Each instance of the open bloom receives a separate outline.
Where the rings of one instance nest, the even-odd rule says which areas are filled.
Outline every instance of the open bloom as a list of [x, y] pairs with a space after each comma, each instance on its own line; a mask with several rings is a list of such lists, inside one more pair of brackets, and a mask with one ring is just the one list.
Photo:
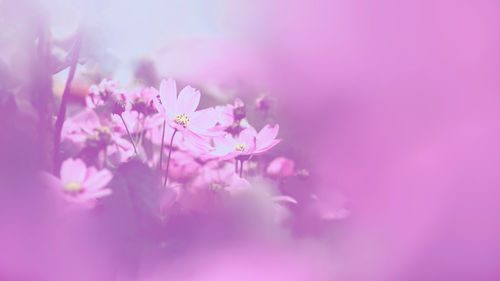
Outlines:
[[79, 159], [68, 159], [62, 163], [59, 179], [49, 174], [49, 184], [64, 196], [64, 198], [71, 202], [78, 203], [88, 204], [92, 205], [96, 200], [98, 198], [110, 195], [112, 190], [105, 188], [112, 178], [111, 172], [105, 169], [98, 171], [92, 167], [87, 167], [83, 161]]
[[181, 131], [183, 135], [196, 136], [196, 137], [213, 135], [210, 129], [212, 129], [217, 121], [217, 116], [215, 110], [212, 108], [196, 111], [200, 100], [200, 92], [189, 86], [182, 89], [177, 97], [177, 90], [175, 81], [171, 79], [161, 82], [159, 94], [160, 96], [161, 106], [165, 109], [158, 111], [164, 112], [166, 120], [170, 126], [176, 130]]
[[245, 129], [235, 138], [228, 134], [223, 138], [214, 138], [215, 148], [213, 155], [214, 155], [223, 159], [230, 159], [241, 155], [244, 156], [255, 155], [263, 153], [269, 150], [282, 141], [280, 139], [276, 139], [279, 129], [279, 125], [272, 126], [267, 125], [257, 133], [253, 127], [249, 127]]

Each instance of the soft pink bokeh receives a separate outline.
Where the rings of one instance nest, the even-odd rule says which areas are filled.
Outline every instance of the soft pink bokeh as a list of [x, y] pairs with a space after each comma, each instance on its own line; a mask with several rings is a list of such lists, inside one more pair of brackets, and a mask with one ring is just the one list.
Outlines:
[[[43, 11], [49, 14], [56, 31], [75, 28], [74, 20], [84, 18], [99, 41], [121, 62], [105, 68], [120, 68], [114, 75], [128, 83], [130, 65], [135, 59], [146, 57], [154, 61], [161, 77], [172, 77], [201, 86], [202, 90], [231, 103], [235, 95], [250, 101], [262, 92], [272, 96], [274, 120], [280, 124], [280, 137], [285, 140], [276, 149], [310, 171], [312, 179], [293, 190], [298, 194], [314, 194], [306, 212], [322, 214], [323, 218], [344, 217], [346, 205], [350, 215], [344, 220], [328, 219], [324, 222], [310, 221], [306, 214], [291, 227], [293, 235], [272, 224], [274, 217], [261, 215], [276, 209], [284, 212], [280, 205], [263, 205], [259, 192], [243, 206], [231, 206], [239, 218], [221, 216], [228, 210], [209, 210], [201, 216], [174, 223], [174, 230], [129, 227], [135, 216], [108, 211], [102, 220], [95, 221], [80, 213], [76, 221], [58, 220], [59, 212], [51, 208], [39, 191], [30, 192], [30, 167], [10, 159], [37, 159], [36, 146], [13, 133], [2, 138], [5, 180], [1, 179], [0, 204], [8, 210], [0, 213], [0, 249], [0, 273], [23, 272], [28, 268], [57, 280], [111, 280], [117, 276], [126, 280], [162, 280], [163, 275], [180, 276], [181, 280], [241, 280], [240, 275], [256, 280], [499, 280], [500, 237], [500, 167], [500, 94], [500, 35], [500, 4], [495, 1], [398, 1], [394, 0], [316, 1], [196, 1], [136, 4], [114, 6], [115, 0], [99, 7], [100, 1], [68, 1], [63, 3], [48, 1]], [[144, 245], [146, 260], [139, 269], [133, 268], [140, 257], [134, 247], [123, 247], [142, 228], [145, 236], [167, 232], [177, 238], [175, 245], [166, 245], [175, 254], [164, 259], [148, 254], [153, 245]], [[17, 49], [1, 42], [0, 54], [20, 78], [30, 69], [22, 56], [16, 55], [17, 60], [5, 59]], [[31, 8], [31, 0], [11, 4], [13, 16]], [[30, 28], [17, 25], [15, 31], [21, 34]], [[202, 232], [193, 234], [200, 220]], [[12, 175], [24, 176], [19, 184]], [[33, 206], [39, 217], [24, 206]], [[54, 230], [56, 225], [71, 237]], [[20, 107], [30, 113], [31, 106]], [[10, 117], [2, 112], [2, 121]], [[3, 186], [15, 187], [12, 192]], [[205, 202], [193, 202], [202, 207]], [[9, 27], [0, 22], [1, 29]]]

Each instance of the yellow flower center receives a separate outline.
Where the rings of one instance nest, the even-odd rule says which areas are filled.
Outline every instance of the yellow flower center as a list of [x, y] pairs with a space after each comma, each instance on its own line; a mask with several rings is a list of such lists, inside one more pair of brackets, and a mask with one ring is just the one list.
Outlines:
[[96, 134], [108, 135], [112, 133], [111, 132], [110, 128], [109, 128], [105, 126], [101, 126], [94, 129], [94, 130]]
[[174, 122], [177, 124], [184, 127], [185, 129], [189, 124], [189, 119], [185, 113], [181, 113], [183, 114], [178, 114], [176, 117], [175, 115]]
[[63, 186], [63, 190], [66, 192], [73, 194], [75, 194], [80, 192], [83, 190], [83, 186], [80, 183], [76, 182], [70, 182]]
[[236, 151], [244, 151], [246, 147], [246, 144], [245, 143], [241, 143], [241, 144], [235, 146], [234, 149]]
[[220, 190], [224, 187], [221, 184], [217, 183], [212, 183], [209, 185], [209, 189], [212, 190], [217, 191], [215, 190]]

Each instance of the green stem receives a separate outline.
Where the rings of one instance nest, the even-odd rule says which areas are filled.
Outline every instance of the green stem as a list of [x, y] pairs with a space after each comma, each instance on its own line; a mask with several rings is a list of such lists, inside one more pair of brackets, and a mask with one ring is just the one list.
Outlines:
[[74, 44], [71, 51], [72, 53], [70, 66], [69, 73], [67, 78], [65, 87], [62, 95], [61, 102], [59, 110], [55, 124], [54, 145], [54, 160], [53, 158], [54, 164], [53, 168], [55, 173], [58, 174], [59, 172], [59, 167], [60, 163], [59, 158], [59, 153], [61, 138], [61, 133], [66, 113], [67, 100], [69, 97], [71, 89], [71, 84], [75, 75], [76, 70], [81, 46], [81, 35], [82, 34], [78, 33]]
[[165, 133], [166, 123], [166, 119], [163, 123], [162, 136], [161, 143], [160, 154], [160, 158], [158, 166], [158, 170], [161, 171], [162, 164], [163, 158], [164, 139]]
[[137, 151], [136, 146], [131, 134], [127, 125], [124, 119], [121, 114], [119, 115], [126, 129], [128, 135], [133, 146], [135, 154], [137, 155]]
[[141, 122], [141, 129], [139, 133], [140, 133], [139, 144], [140, 145], [142, 145], [144, 135], [145, 131], [145, 123], [146, 117], [144, 114]]
[[166, 187], [167, 179], [168, 179], [169, 167], [171, 156], [171, 155], [173, 148], [173, 143], [174, 137], [177, 132], [177, 129], [175, 129], [173, 133], [170, 141], [170, 145], [169, 154], [168, 154], [166, 170], [165, 177], [163, 185], [164, 189]]

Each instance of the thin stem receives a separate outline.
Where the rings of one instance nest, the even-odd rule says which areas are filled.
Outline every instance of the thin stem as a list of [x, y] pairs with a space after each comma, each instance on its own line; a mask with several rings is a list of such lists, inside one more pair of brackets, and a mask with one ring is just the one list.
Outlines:
[[142, 123], [140, 134], [139, 145], [142, 145], [144, 135], [146, 130], [145, 129], [145, 124], [146, 116], [144, 115], [142, 119], [141, 125]]
[[166, 187], [167, 179], [168, 179], [169, 167], [173, 145], [173, 141], [174, 137], [177, 132], [177, 129], [175, 129], [173, 133], [170, 141], [170, 145], [169, 154], [168, 154], [166, 170], [165, 177], [163, 185], [164, 189]]
[[242, 160], [240, 160], [240, 173], [239, 174], [240, 178], [242, 178], [243, 172], [243, 167], [244, 161]]
[[108, 160], [108, 155], [107, 150], [108, 152], [108, 146], [106, 145], [103, 152], [104, 152], [103, 161], [103, 168], [106, 168]]
[[165, 133], [166, 123], [166, 119], [163, 123], [162, 136], [161, 143], [160, 154], [160, 158], [158, 166], [158, 170], [162, 171], [161, 170], [161, 169], [163, 158], [164, 139]]
[[80, 50], [81, 46], [81, 35], [78, 33], [75, 42], [71, 51], [73, 52], [71, 59], [70, 67], [69, 72], [64, 90], [62, 95], [61, 102], [59, 110], [55, 124], [54, 147], [54, 171], [56, 174], [59, 169], [59, 149], [61, 138], [61, 133], [66, 113], [67, 100], [70, 94], [71, 84], [75, 75]]
[[238, 160], [235, 160], [235, 173], [238, 174]]
[[137, 151], [135, 143], [132, 137], [128, 127], [122, 115], [121, 114], [119, 115], [126, 129], [128, 135], [133, 146], [135, 154], [137, 155]]

